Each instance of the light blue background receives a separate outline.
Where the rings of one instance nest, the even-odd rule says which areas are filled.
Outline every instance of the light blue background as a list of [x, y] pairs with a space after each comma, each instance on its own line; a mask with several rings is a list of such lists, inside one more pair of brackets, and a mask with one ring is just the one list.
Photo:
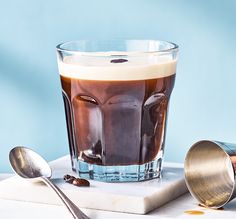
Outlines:
[[236, 142], [236, 32], [236, 1], [232, 0], [223, 1], [217, 0], [174, 0], [170, 1], [162, 0], [98, 0], [58, 0], [48, 1], [14, 0], [0, 1], [0, 142], [0, 172], [10, 171], [8, 160], [8, 152], [13, 146], [24, 145], [33, 148], [44, 156], [48, 161], [68, 153], [68, 146], [65, 119], [55, 55], [55, 47], [59, 42], [78, 39], [107, 39], [111, 38], [160, 39], [176, 42], [180, 47], [180, 54], [177, 72], [177, 79], [170, 105], [165, 160], [183, 162], [184, 157], [191, 144], [200, 139], [216, 139], [231, 142]]

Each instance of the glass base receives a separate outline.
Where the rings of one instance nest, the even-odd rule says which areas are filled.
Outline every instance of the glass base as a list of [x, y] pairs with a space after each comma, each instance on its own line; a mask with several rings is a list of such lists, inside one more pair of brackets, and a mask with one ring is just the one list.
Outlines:
[[141, 165], [115, 166], [104, 166], [92, 164], [87, 163], [79, 160], [77, 161], [71, 162], [75, 164], [73, 170], [82, 178], [89, 179], [106, 182], [134, 182], [148, 180], [155, 178], [161, 177], [162, 159], [163, 158], [160, 158]]

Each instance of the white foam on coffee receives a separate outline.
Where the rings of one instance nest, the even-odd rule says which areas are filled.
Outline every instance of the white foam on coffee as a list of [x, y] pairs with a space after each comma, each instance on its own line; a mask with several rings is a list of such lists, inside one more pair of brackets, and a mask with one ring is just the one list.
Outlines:
[[[89, 80], [121, 81], [143, 80], [159, 78], [166, 77], [176, 73], [176, 60], [172, 60], [172, 58], [168, 56], [147, 55], [139, 56], [127, 56], [127, 58], [123, 56], [119, 56], [120, 54], [116, 52], [110, 52], [113, 56], [109, 57], [109, 53], [98, 53], [93, 57], [84, 55], [75, 55], [64, 57], [63, 61], [58, 59], [58, 64], [60, 75], [71, 78]], [[110, 61], [114, 59], [121, 59], [119, 58], [127, 59], [129, 62], [117, 63], [111, 63]]]

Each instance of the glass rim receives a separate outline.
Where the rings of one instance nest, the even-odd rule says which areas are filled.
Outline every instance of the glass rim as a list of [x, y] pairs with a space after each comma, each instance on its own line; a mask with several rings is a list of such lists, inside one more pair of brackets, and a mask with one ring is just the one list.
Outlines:
[[167, 54], [180, 51], [179, 50], [179, 46], [173, 42], [161, 40], [143, 39], [133, 39], [123, 40], [111, 39], [109, 40], [78, 40], [66, 41], [61, 43], [56, 46], [56, 50], [59, 52], [65, 52], [73, 54], [90, 56], [93, 57], [101, 57], [101, 52], [103, 57], [105, 57], [118, 56], [115, 54], [107, 54], [105, 53], [109, 51], [82, 51], [74, 49], [63, 48], [65, 45], [74, 43], [83, 42], [89, 42], [100, 43], [104, 42], [108, 43], [127, 42], [135, 42], [133, 41], [140, 42], [151, 42], [166, 43], [170, 45], [170, 48], [164, 49], [159, 49], [148, 51], [118, 51], [121, 52], [125, 52], [124, 56], [135, 56], [151, 54], [150, 55], [156, 54], [158, 55]]

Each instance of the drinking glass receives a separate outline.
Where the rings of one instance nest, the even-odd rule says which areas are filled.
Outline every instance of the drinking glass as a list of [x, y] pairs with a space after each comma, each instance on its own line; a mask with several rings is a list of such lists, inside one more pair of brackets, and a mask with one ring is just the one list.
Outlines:
[[178, 51], [178, 47], [175, 43], [153, 40], [126, 40], [92, 41], [80, 41], [65, 42], [57, 46], [57, 57], [65, 109], [70, 152], [72, 164], [72, 169], [84, 178], [110, 182], [131, 181], [139, 181], [156, 178], [160, 176], [162, 164], [165, 140], [168, 107], [171, 93], [174, 86]]

